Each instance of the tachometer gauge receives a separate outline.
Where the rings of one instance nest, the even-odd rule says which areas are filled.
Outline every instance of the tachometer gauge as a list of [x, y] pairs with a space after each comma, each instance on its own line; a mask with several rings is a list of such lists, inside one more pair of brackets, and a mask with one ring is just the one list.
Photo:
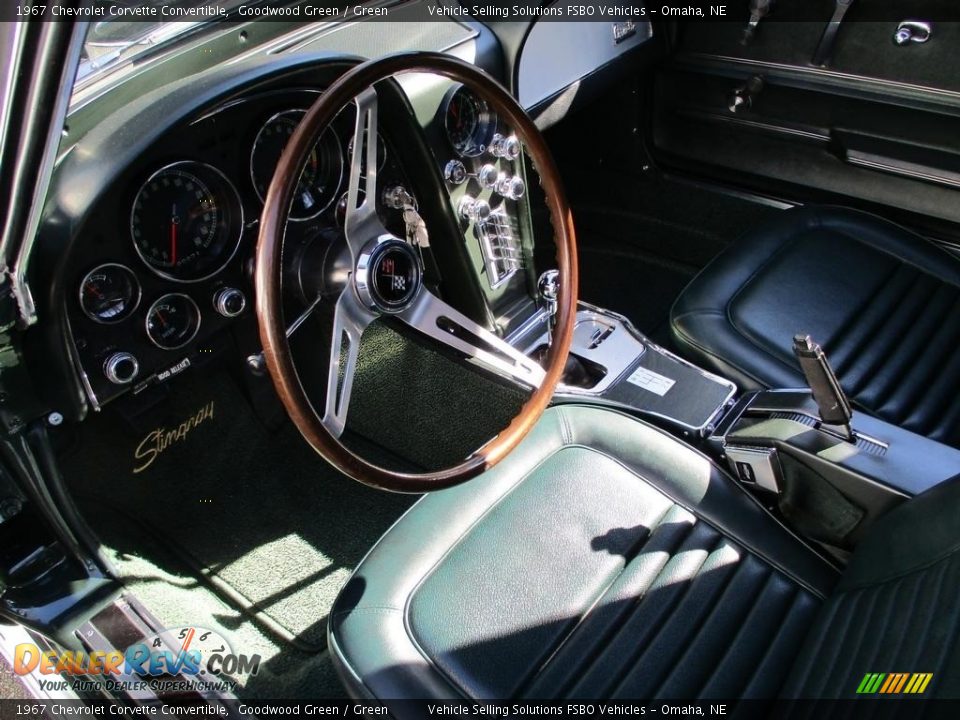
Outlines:
[[102, 323], [116, 323], [129, 317], [136, 309], [140, 301], [141, 291], [137, 278], [129, 268], [115, 263], [106, 263], [95, 268], [85, 276], [80, 285], [79, 298], [81, 308], [86, 315], [95, 321]]
[[[293, 198], [290, 214], [291, 220], [306, 220], [314, 217], [329, 207], [335, 198], [342, 182], [344, 170], [344, 161], [340, 141], [333, 128], [327, 128], [311, 151]], [[250, 162], [251, 179], [259, 198], [263, 201], [280, 157], [287, 143], [305, 114], [303, 110], [290, 110], [273, 115], [261, 129], [254, 142]]]
[[201, 316], [198, 306], [191, 297], [180, 293], [172, 293], [163, 296], [154, 302], [148, 311], [146, 321], [146, 331], [149, 338], [157, 347], [166, 350], [177, 350], [189, 343], [196, 335], [200, 326]]
[[242, 211], [236, 190], [219, 171], [205, 164], [190, 162], [180, 162], [166, 167], [153, 174], [143, 185], [135, 198], [131, 216], [131, 231], [135, 249], [147, 266], [162, 277], [185, 282], [199, 281], [210, 277], [220, 271], [235, 254], [242, 230]]
[[450, 96], [445, 109], [445, 130], [451, 144], [458, 154], [467, 157], [472, 157], [482, 154], [488, 147], [496, 131], [496, 117], [484, 100], [465, 87], [461, 85]]

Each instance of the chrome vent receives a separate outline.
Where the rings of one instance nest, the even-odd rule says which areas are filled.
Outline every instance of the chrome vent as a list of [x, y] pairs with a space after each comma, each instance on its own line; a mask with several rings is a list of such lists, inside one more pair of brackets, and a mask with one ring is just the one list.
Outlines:
[[489, 215], [486, 219], [475, 224], [475, 233], [479, 242], [488, 281], [491, 288], [496, 288], [504, 283], [523, 266], [522, 253], [509, 216], [500, 209]]

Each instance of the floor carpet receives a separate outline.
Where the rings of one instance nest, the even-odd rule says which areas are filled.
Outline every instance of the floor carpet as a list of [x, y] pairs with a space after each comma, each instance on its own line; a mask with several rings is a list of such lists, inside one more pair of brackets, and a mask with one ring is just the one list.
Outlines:
[[[343, 476], [320, 459], [287, 422], [278, 430], [270, 430], [260, 423], [228, 375], [221, 373], [178, 380], [177, 394], [131, 421], [108, 412], [83, 424], [72, 450], [62, 454], [62, 468], [75, 497], [100, 505], [144, 529], [146, 533], [114, 535], [110, 540], [117, 551], [147, 559], [162, 569], [170, 556], [194, 568], [227, 600], [252, 615], [275, 636], [304, 651], [317, 652], [325, 648], [326, 616], [336, 595], [359, 560], [414, 499], [410, 496], [395, 495], [367, 488]], [[103, 535], [103, 525], [93, 528]]]

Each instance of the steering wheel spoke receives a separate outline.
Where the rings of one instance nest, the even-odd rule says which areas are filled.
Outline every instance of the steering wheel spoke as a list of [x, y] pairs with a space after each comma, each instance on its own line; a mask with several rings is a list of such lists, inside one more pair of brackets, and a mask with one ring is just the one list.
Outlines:
[[351, 288], [346, 288], [341, 292], [334, 311], [324, 413], [321, 421], [328, 431], [336, 437], [341, 437], [345, 427], [363, 332], [375, 316], [360, 304]]
[[354, 257], [358, 256], [363, 248], [369, 241], [388, 233], [377, 215], [378, 139], [378, 99], [376, 90], [371, 86], [356, 96], [355, 103], [357, 108], [351, 155], [344, 229], [348, 245]]
[[507, 376], [533, 388], [539, 388], [545, 377], [545, 371], [538, 363], [515, 348], [495, 334], [472, 320], [427, 290], [423, 288], [410, 307], [397, 315], [400, 319], [420, 332], [464, 354], [481, 365], [499, 374]]

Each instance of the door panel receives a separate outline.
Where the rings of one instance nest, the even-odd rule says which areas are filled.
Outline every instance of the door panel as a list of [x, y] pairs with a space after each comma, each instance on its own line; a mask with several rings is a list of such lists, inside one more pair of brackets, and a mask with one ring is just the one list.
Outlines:
[[[891, 41], [899, 22], [843, 22], [825, 67], [811, 63], [834, 4], [825, 3], [823, 22], [761, 22], [753, 43], [741, 45], [741, 23], [692, 23], [681, 29], [673, 58], [657, 75], [653, 89], [652, 145], [660, 162], [790, 200], [832, 202], [862, 207], [915, 226], [951, 245], [960, 241], [960, 76], [955, 48], [960, 46], [960, 23], [936, 23], [929, 42], [898, 47]], [[739, 90], [738, 108], [732, 108]]]

